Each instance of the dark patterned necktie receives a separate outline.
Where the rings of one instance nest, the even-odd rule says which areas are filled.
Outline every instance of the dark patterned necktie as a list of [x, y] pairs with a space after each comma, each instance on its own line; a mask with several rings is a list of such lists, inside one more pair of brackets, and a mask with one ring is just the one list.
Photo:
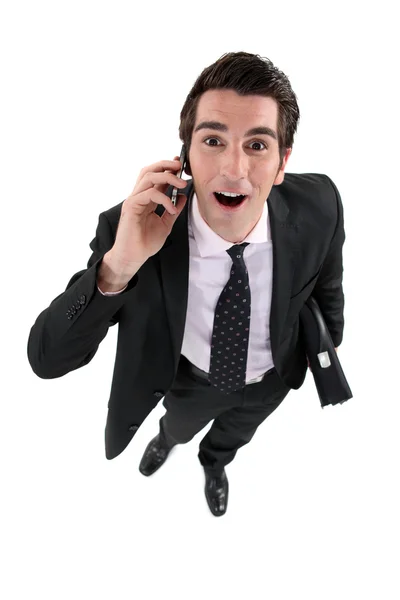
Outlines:
[[250, 322], [251, 304], [251, 297], [247, 269], [243, 257], [244, 250], [248, 243], [231, 246], [227, 251], [233, 261], [230, 278], [220, 296], [216, 306], [211, 344], [211, 353], [209, 373], [209, 380], [211, 384], [224, 394], [228, 394], [245, 386]]

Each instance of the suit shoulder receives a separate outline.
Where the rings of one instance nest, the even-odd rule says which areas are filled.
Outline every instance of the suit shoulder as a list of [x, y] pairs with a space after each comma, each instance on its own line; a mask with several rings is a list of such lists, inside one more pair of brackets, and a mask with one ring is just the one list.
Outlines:
[[285, 177], [281, 185], [277, 186], [282, 195], [290, 208], [294, 213], [304, 219], [322, 219], [325, 223], [336, 222], [338, 218], [338, 213], [341, 209], [341, 201], [339, 193], [331, 178], [322, 173], [285, 173]]
[[340, 202], [340, 195], [334, 183], [326, 174], [316, 173], [285, 173], [285, 179], [279, 187], [281, 192], [289, 204], [294, 208], [300, 208], [301, 206], [307, 209], [328, 211], [329, 213], [336, 214], [338, 199]]
[[291, 191], [299, 191], [300, 193], [304, 190], [308, 192], [311, 190], [315, 190], [316, 192], [321, 189], [323, 190], [332, 189], [332, 181], [326, 174], [316, 173], [285, 173], [284, 181], [282, 182], [281, 187], [285, 187]]
[[101, 212], [101, 216], [105, 217], [109, 223], [113, 232], [116, 233], [121, 214], [122, 206], [124, 201], [123, 201], [112, 207]]

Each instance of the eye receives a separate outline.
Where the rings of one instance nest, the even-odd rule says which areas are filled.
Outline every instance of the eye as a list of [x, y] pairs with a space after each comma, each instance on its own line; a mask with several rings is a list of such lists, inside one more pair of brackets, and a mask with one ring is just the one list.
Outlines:
[[267, 147], [265, 143], [260, 141], [254, 141], [250, 143], [253, 144], [259, 144], [263, 145], [266, 150], [267, 148]]
[[[202, 141], [207, 145], [212, 147], [216, 147], [219, 145], [217, 144], [210, 144], [206, 143], [207, 141], [212, 140], [219, 142], [218, 138], [213, 137], [209, 137], [207, 138], [206, 138]], [[265, 143], [260, 141], [256, 141], [258, 140], [251, 142], [251, 144], [260, 144], [265, 147], [263, 148], [266, 149], [267, 149], [267, 147]], [[254, 149], [253, 147], [253, 150], [261, 151], [260, 150]]]
[[[210, 138], [206, 138], [206, 139], [202, 141], [207, 142], [209, 140], [214, 140], [218, 141], [217, 138], [216, 138], [208, 137]], [[215, 146], [215, 144], [212, 144], [212, 146]], [[208, 145], [210, 144], [205, 144]]]

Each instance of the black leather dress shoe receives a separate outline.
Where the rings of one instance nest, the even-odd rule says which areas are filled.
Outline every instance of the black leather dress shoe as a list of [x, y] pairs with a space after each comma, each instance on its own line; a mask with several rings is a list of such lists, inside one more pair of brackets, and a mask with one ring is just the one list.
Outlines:
[[218, 516], [225, 514], [227, 508], [229, 485], [225, 470], [220, 477], [211, 476], [206, 470], [205, 472], [206, 480], [205, 489], [205, 493], [208, 505], [213, 515]]
[[159, 434], [150, 441], [144, 453], [139, 466], [139, 469], [142, 474], [148, 476], [154, 473], [165, 461], [168, 456], [171, 449], [164, 446], [160, 441], [160, 434]]

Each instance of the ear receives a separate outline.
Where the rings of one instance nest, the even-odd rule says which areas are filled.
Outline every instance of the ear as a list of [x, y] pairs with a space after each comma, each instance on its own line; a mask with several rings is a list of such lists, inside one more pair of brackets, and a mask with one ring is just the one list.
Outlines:
[[283, 182], [284, 178], [284, 173], [286, 165], [292, 151], [291, 147], [286, 152], [282, 165], [277, 174], [273, 185], [279, 185]]

